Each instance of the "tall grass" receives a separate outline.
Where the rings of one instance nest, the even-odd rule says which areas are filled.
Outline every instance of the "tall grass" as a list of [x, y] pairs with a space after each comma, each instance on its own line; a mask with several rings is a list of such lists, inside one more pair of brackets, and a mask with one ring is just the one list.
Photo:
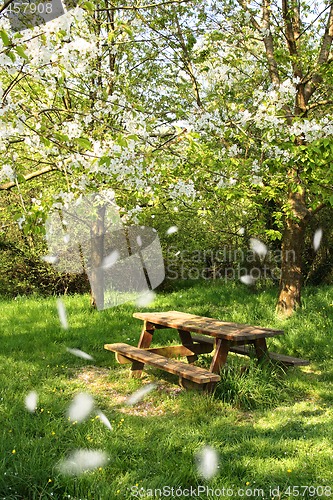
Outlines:
[[[224, 286], [216, 282], [179, 283], [174, 291], [158, 293], [156, 300], [144, 310], [178, 310], [227, 320], [285, 329], [285, 335], [270, 340], [270, 348], [283, 353], [310, 358], [311, 366], [283, 371], [277, 367], [260, 368], [252, 361], [230, 354], [221, 382], [212, 396], [180, 390], [175, 377], [147, 367], [141, 380], [128, 379], [129, 366], [116, 364], [113, 354], [103, 350], [104, 343], [123, 341], [136, 346], [142, 324], [131, 316], [138, 307], [126, 304], [100, 312], [90, 310], [87, 296], [64, 297], [70, 329], [62, 330], [57, 314], [55, 298], [44, 299], [19, 297], [15, 300], [1, 300], [0, 415], [1, 427], [0, 498], [29, 500], [49, 498], [102, 499], [134, 498], [132, 493], [143, 487], [139, 498], [152, 498], [149, 491], [166, 485], [184, 488], [206, 485], [210, 488], [232, 488], [237, 499], [236, 488], [254, 488], [262, 488], [269, 499], [269, 488], [280, 487], [280, 498], [291, 498], [284, 491], [291, 485], [333, 485], [333, 411], [332, 406], [333, 368], [333, 287], [309, 288], [304, 291], [304, 306], [290, 320], [280, 321], [274, 314], [276, 290], [271, 288], [257, 292], [232, 284]], [[58, 471], [57, 464], [73, 450], [82, 448], [106, 451], [109, 461], [105, 466], [79, 476], [65, 476]], [[83, 391], [93, 395], [96, 405], [109, 419], [113, 427], [112, 432], [102, 423], [94, 411], [84, 423], [69, 422], [66, 411], [75, 394]], [[195, 454], [207, 444], [219, 451], [219, 473], [208, 481], [198, 475], [195, 464]], [[143, 401], [130, 408], [124, 403], [128, 395], [151, 381], [158, 386]], [[174, 331], [158, 330], [154, 344], [161, 345], [178, 342]], [[31, 414], [24, 406], [24, 398], [33, 389], [39, 394], [37, 410]], [[94, 357], [93, 362], [78, 358], [67, 352], [66, 347], [81, 349]], [[210, 363], [207, 355], [201, 357], [202, 367]], [[301, 498], [315, 498], [308, 490]], [[214, 498], [209, 492], [199, 498]]]

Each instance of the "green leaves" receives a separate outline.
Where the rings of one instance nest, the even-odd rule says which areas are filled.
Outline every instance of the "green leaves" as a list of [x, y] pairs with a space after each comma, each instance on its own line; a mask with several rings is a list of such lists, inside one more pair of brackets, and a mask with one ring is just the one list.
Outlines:
[[16, 46], [15, 49], [14, 49], [19, 56], [26, 60], [30, 59], [29, 58], [25, 52], [24, 53], [24, 48], [21, 46]]
[[75, 141], [76, 143], [85, 149], [90, 150], [92, 148], [92, 144], [90, 140], [86, 138], [82, 137], [78, 137], [80, 138], [76, 138]]
[[85, 1], [81, 6], [83, 9], [87, 11], [91, 14], [93, 14], [95, 9], [95, 4], [89, 1]]
[[0, 36], [4, 45], [5, 46], [7, 47], [11, 45], [11, 42], [9, 37], [7, 33], [7, 32], [2, 29], [0, 31]]

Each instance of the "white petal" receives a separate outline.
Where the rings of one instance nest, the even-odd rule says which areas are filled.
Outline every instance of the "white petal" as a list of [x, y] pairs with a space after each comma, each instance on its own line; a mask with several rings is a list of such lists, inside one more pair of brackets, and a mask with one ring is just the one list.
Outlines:
[[57, 299], [57, 305], [58, 313], [60, 321], [61, 324], [64, 329], [68, 329], [68, 324], [65, 306], [62, 300], [61, 299]]
[[315, 231], [313, 239], [313, 245], [315, 252], [319, 249], [320, 246], [323, 233], [323, 230], [320, 228], [319, 228]]
[[153, 291], [149, 291], [142, 294], [138, 297], [136, 301], [136, 305], [139, 307], [143, 307], [147, 306], [155, 300], [156, 295]]
[[98, 411], [97, 414], [98, 415], [100, 420], [105, 426], [111, 430], [112, 430], [112, 426], [110, 422], [106, 416], [105, 415], [105, 414], [100, 411]]
[[96, 450], [79, 449], [74, 451], [65, 459], [59, 462], [58, 466], [58, 470], [63, 474], [68, 475], [77, 475], [81, 474], [86, 471], [93, 470], [106, 464], [108, 459], [107, 455], [104, 451]]
[[36, 410], [38, 402], [38, 395], [36, 391], [30, 391], [25, 398], [25, 406], [28, 411], [33, 412]]
[[251, 285], [255, 283], [255, 279], [250, 275], [244, 275], [240, 277], [240, 281], [245, 284], [247, 285]]
[[94, 358], [90, 355], [83, 351], [79, 349], [73, 348], [66, 348], [67, 352], [68, 352], [78, 357], [89, 360], [93, 360]]
[[74, 398], [68, 410], [68, 416], [71, 421], [75, 421], [80, 422], [84, 421], [89, 415], [93, 409], [94, 405], [94, 401], [91, 395], [84, 393], [78, 393]]
[[67, 244], [69, 243], [70, 239], [70, 235], [68, 234], [66, 234], [63, 238], [64, 243]]
[[112, 267], [115, 263], [116, 263], [120, 256], [119, 252], [116, 250], [115, 250], [112, 252], [104, 258], [101, 267], [105, 269]]
[[133, 393], [132, 395], [127, 398], [126, 403], [129, 406], [137, 404], [140, 401], [149, 393], [156, 388], [156, 384], [150, 383], [141, 388]]
[[138, 236], [137, 237], [137, 243], [141, 248], [142, 244], [142, 239], [140, 235]]
[[42, 256], [41, 259], [42, 260], [45, 262], [52, 264], [56, 263], [58, 261], [58, 257], [57, 256], [49, 255], [44, 255], [46, 256]]
[[267, 252], [267, 248], [265, 244], [259, 240], [255, 238], [250, 238], [250, 246], [253, 252], [254, 252], [260, 256], [258, 257], [265, 257], [265, 256]]
[[206, 479], [210, 479], [217, 473], [218, 467], [218, 463], [219, 459], [216, 450], [209, 446], [205, 446], [203, 449], [198, 452], [196, 456], [197, 460], [197, 470], [200, 476]]
[[240, 235], [243, 235], [245, 232], [245, 228], [243, 227], [241, 227], [238, 231], [237, 233]]
[[171, 228], [170, 226], [166, 232], [167, 235], [170, 235], [176, 233], [178, 231], [178, 227], [176, 226], [171, 226]]

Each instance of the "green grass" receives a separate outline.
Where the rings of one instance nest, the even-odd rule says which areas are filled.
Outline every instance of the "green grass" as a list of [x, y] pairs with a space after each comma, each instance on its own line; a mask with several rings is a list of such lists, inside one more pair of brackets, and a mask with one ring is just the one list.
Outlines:
[[[247, 498], [271, 498], [270, 488], [279, 488], [278, 498], [288, 498], [288, 486], [327, 486], [332, 488], [332, 495], [322, 495], [320, 490], [303, 490], [302, 498], [327, 498], [333, 495], [333, 287], [309, 288], [304, 290], [304, 307], [288, 320], [278, 320], [274, 313], [276, 291], [273, 287], [254, 292], [243, 286], [214, 282], [179, 283], [173, 292], [159, 292], [155, 301], [146, 310], [177, 310], [229, 320], [285, 329], [285, 335], [268, 341], [274, 351], [311, 359], [310, 367], [288, 369], [287, 373], [277, 367], [259, 368], [253, 361], [230, 355], [220, 383], [212, 397], [178, 388], [176, 377], [148, 367], [141, 380], [128, 379], [129, 365], [116, 365], [113, 354], [103, 350], [103, 343], [122, 342], [137, 345], [142, 323], [131, 316], [137, 307], [127, 304], [99, 312], [90, 310], [88, 296], [64, 297], [70, 327], [67, 331], [60, 328], [55, 299], [23, 298], [1, 301], [0, 399], [1, 445], [0, 480], [0, 499], [133, 499], [131, 487], [144, 488], [137, 498], [169, 498], [157, 494], [153, 497], [151, 490], [165, 486], [184, 489], [199, 486], [226, 491], [218, 498], [241, 498], [237, 488], [248, 489]], [[78, 477], [62, 476], [57, 469], [58, 461], [77, 448], [100, 449], [107, 452], [109, 460], [106, 466]], [[68, 422], [66, 411], [74, 395], [81, 391], [89, 392], [114, 427], [110, 432], [93, 414], [81, 424]], [[216, 448], [220, 457], [218, 474], [208, 482], [197, 475], [194, 456], [205, 444]], [[157, 388], [135, 407], [127, 407], [124, 402], [127, 395], [149, 382], [156, 382]], [[31, 390], [37, 390], [39, 399], [37, 411], [31, 414], [24, 408], [24, 397]], [[178, 341], [174, 330], [156, 331], [156, 346]], [[66, 347], [79, 348], [94, 356], [93, 362], [75, 357], [66, 351]], [[196, 497], [206, 499], [217, 498], [209, 489]], [[209, 363], [209, 355], [201, 358], [202, 367]], [[245, 374], [240, 370], [244, 364], [249, 365]], [[173, 498], [189, 498], [184, 495]]]

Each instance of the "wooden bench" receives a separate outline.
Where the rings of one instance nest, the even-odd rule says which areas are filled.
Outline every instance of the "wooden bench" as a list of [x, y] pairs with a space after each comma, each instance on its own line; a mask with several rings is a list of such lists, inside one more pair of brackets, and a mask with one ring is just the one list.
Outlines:
[[[309, 361], [304, 359], [298, 358], [277, 353], [269, 351], [267, 356], [273, 361], [278, 362], [286, 366], [302, 366], [309, 365]], [[251, 349], [246, 345], [241, 345], [237, 346], [231, 346], [229, 350], [234, 353], [242, 355], [251, 356]], [[210, 337], [204, 337], [196, 334], [192, 334], [193, 341], [200, 343], [214, 345], [214, 339]]]
[[164, 356], [148, 350], [139, 348], [123, 343], [115, 343], [113, 344], [105, 344], [104, 349], [117, 353], [132, 362], [132, 373], [135, 377], [136, 372], [140, 375], [145, 364], [161, 369], [165, 371], [179, 376], [180, 385], [187, 388], [191, 387], [208, 391], [212, 390], [216, 383], [220, 380], [220, 376], [205, 369], [200, 367], [178, 361], [172, 360]]

